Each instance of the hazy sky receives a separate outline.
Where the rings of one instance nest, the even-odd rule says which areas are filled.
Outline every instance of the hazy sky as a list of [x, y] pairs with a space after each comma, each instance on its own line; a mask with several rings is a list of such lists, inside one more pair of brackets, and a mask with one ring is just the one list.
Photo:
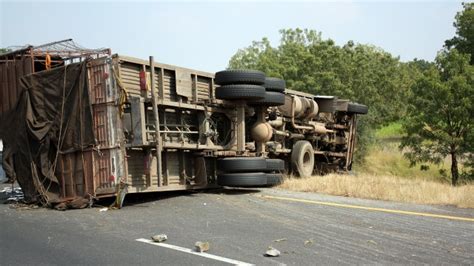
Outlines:
[[350, 40], [358, 43], [371, 44], [380, 47], [405, 61], [415, 58], [433, 60], [437, 51], [441, 49], [444, 41], [455, 34], [453, 23], [456, 12], [462, 10], [461, 1], [381, 2], [368, 1], [310, 2], [278, 2], [274, 1], [244, 2], [207, 2], [121, 1], [65, 1], [61, 2], [29, 1], [10, 1], [0, 0], [0, 47], [29, 44], [37, 45], [57, 40], [72, 38], [78, 43], [88, 48], [110, 47], [116, 53], [147, 59], [149, 55], [155, 55], [155, 61], [212, 72], [225, 68], [231, 56], [239, 49], [250, 45], [252, 41], [267, 37], [275, 47], [279, 44], [279, 29], [300, 27], [321, 31], [324, 38], [333, 39], [339, 46]]

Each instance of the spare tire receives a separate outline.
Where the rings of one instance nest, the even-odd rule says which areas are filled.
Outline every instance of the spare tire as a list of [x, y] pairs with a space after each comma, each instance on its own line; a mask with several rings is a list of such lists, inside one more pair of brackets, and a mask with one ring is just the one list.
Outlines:
[[265, 98], [265, 88], [261, 86], [255, 85], [241, 84], [236, 85], [227, 85], [216, 88], [215, 95], [217, 99], [230, 100], [257, 100]]
[[267, 163], [265, 158], [259, 157], [230, 157], [217, 160], [217, 169], [223, 172], [259, 172], [267, 170]]
[[224, 173], [226, 174], [221, 174], [217, 176], [217, 184], [222, 186], [237, 187], [261, 187], [267, 185], [267, 175], [264, 173]]
[[279, 159], [266, 159], [266, 171], [270, 172], [277, 171], [281, 171], [285, 170], [285, 163], [283, 160]]
[[270, 77], [266, 77], [268, 78], [265, 78], [265, 82], [263, 86], [265, 87], [267, 91], [281, 92], [285, 92], [284, 91], [286, 87], [286, 83], [285, 80], [277, 78]]
[[260, 71], [252, 70], [227, 70], [223, 71], [215, 73], [215, 83], [219, 85], [242, 84], [246, 84], [261, 85], [265, 83], [265, 73]]
[[366, 105], [354, 103], [349, 103], [347, 108], [347, 112], [349, 113], [362, 114], [367, 114], [368, 112], [368, 107]]
[[268, 173], [266, 174], [267, 180], [267, 185], [269, 186], [273, 186], [278, 185], [282, 183], [283, 183], [283, 175], [281, 174], [272, 173]]
[[264, 98], [258, 100], [252, 101], [247, 104], [251, 105], [268, 106], [280, 106], [285, 104], [285, 96], [283, 93], [270, 91], [266, 91], [264, 97]]

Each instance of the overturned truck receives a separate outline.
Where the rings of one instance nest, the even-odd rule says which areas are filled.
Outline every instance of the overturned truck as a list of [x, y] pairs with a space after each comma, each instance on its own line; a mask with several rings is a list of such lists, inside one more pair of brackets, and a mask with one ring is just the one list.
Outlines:
[[[25, 192], [26, 199], [52, 205], [71, 203], [68, 207], [83, 207], [96, 198], [116, 196], [120, 206], [126, 193], [133, 193], [212, 188], [221, 186], [238, 187], [253, 187], [272, 186], [282, 182], [284, 176], [293, 174], [305, 177], [314, 174], [350, 170], [355, 147], [357, 115], [367, 113], [367, 107], [331, 96], [317, 96], [287, 89], [284, 80], [267, 77], [262, 72], [250, 70], [226, 70], [214, 74], [154, 62], [152, 57], [147, 61], [120, 55], [113, 55], [107, 50], [84, 53], [84, 49], [73, 59], [60, 54], [50, 55], [51, 49], [47, 52], [35, 51], [28, 54], [23, 51], [0, 56], [0, 76], [2, 80], [2, 111], [0, 132], [6, 148], [4, 162], [10, 176], [14, 175]], [[20, 66], [33, 65], [52, 57], [59, 63], [46, 69], [24, 73], [14, 72]]]

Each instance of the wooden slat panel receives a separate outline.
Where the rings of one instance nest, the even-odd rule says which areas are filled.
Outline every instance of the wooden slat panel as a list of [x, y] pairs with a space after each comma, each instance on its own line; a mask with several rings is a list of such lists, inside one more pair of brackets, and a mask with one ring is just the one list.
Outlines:
[[[160, 95], [160, 100], [171, 101], [178, 102], [181, 98], [184, 103], [191, 97], [181, 97], [177, 94], [176, 73], [178, 71], [186, 71], [193, 75], [197, 75], [197, 82], [196, 87], [198, 91], [196, 93], [198, 100], [202, 101], [209, 100], [210, 93], [213, 75], [203, 76], [200, 71], [189, 70], [182, 68], [169, 68], [167, 67], [159, 68], [167, 65], [158, 64], [155, 67], [155, 87], [158, 91], [161, 85], [163, 88], [163, 95]], [[121, 80], [128, 92], [130, 94], [134, 96], [145, 96], [142, 92], [140, 86], [140, 72], [145, 69], [148, 77], [150, 70], [146, 61], [140, 60], [139, 61], [144, 63], [139, 65], [137, 60], [127, 61], [129, 60], [120, 60], [120, 74]], [[151, 97], [149, 92], [147, 92], [146, 96]], [[163, 69], [163, 78], [160, 74]], [[186, 85], [191, 86], [192, 82]]]
[[164, 73], [164, 78], [163, 82], [164, 88], [164, 98], [165, 100], [176, 101], [178, 100], [178, 96], [176, 92], [176, 87], [175, 72], [170, 70], [165, 70]]
[[90, 95], [91, 103], [94, 104], [102, 103], [106, 103], [109, 99], [107, 99], [107, 81], [105, 77], [109, 75], [106, 69], [107, 65], [103, 64], [94, 64], [88, 67], [88, 75]]
[[113, 177], [111, 171], [110, 166], [110, 162], [111, 158], [109, 150], [101, 150], [100, 153], [93, 151], [94, 161], [94, 177], [95, 183], [97, 188], [110, 188], [114, 187], [115, 183], [110, 179]]
[[130, 177], [131, 175], [131, 180], [129, 180], [132, 186], [146, 186], [145, 165], [145, 157], [143, 152], [141, 151], [137, 151], [129, 150], [128, 153], [128, 157], [127, 161], [128, 165], [128, 173]]
[[179, 178], [180, 172], [179, 163], [178, 152], [168, 152], [167, 155], [167, 170], [169, 174], [168, 181], [169, 184], [179, 184]]
[[210, 95], [212, 84], [212, 78], [200, 76], [198, 76], [197, 80], [198, 100], [200, 100], [205, 101], [210, 99], [211, 95]]
[[126, 63], [125, 62], [120, 64], [120, 76], [122, 84], [126, 87], [127, 92], [135, 96], [139, 96], [141, 92], [140, 91], [140, 78], [139, 74], [141, 70], [141, 65]]

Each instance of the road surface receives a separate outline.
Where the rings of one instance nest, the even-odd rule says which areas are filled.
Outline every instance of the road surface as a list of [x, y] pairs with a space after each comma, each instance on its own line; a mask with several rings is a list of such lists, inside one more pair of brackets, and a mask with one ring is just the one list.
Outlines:
[[[186, 192], [127, 196], [126, 205], [123, 209], [100, 212], [100, 207], [64, 212], [46, 209], [13, 209], [7, 204], [0, 204], [1, 221], [0, 234], [1, 244], [0, 265], [36, 264], [96, 264], [135, 265], [139, 264], [184, 265], [228, 265], [232, 263], [268, 265], [363, 264], [381, 263], [386, 264], [474, 264], [474, 210], [448, 207], [406, 204], [348, 198], [309, 193], [299, 193], [273, 189], [256, 190], [219, 190], [195, 193]], [[188, 249], [192, 249], [196, 241], [210, 241], [209, 258]], [[167, 234], [168, 239], [162, 247], [138, 241], [162, 233]], [[279, 257], [268, 257], [262, 256], [270, 245], [282, 252]]]

